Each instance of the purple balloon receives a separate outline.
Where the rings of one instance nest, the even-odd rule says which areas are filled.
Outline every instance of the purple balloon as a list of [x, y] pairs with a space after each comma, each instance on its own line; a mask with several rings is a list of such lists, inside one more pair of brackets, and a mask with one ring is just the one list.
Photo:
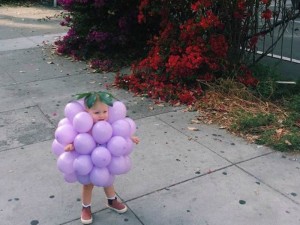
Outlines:
[[105, 167], [110, 163], [111, 159], [111, 154], [107, 148], [103, 147], [100, 146], [100, 147], [95, 148], [92, 153], [91, 156], [92, 161], [94, 165], [100, 168]]
[[128, 162], [124, 156], [120, 156], [118, 157], [112, 157], [111, 161], [107, 168], [108, 168], [109, 172], [113, 175], [119, 175], [127, 173], [130, 169], [130, 166]]
[[125, 173], [129, 172], [132, 166], [131, 159], [129, 156], [124, 156], [125, 161], [127, 170], [126, 169]]
[[81, 154], [90, 154], [92, 151], [96, 146], [96, 144], [93, 138], [90, 134], [86, 133], [81, 133], [77, 135], [74, 140], [74, 145], [76, 152], [80, 153]]
[[99, 146], [107, 148], [107, 143], [103, 143], [105, 144], [102, 144]]
[[133, 150], [133, 140], [132, 142], [131, 138], [127, 138], [126, 141], [127, 142], [126, 145], [126, 153], [125, 151], [124, 155], [129, 155]]
[[65, 125], [60, 126], [56, 129], [55, 133], [55, 137], [58, 142], [63, 145], [65, 145], [69, 144], [73, 142], [75, 137], [76, 137], [77, 133], [73, 128], [72, 125], [65, 124]]
[[58, 158], [64, 151], [64, 146], [59, 143], [55, 138], [54, 141], [52, 143], [52, 153], [56, 155]]
[[58, 157], [57, 164], [58, 169], [63, 173], [68, 174], [74, 173], [73, 163], [77, 155], [72, 152], [64, 152]]
[[115, 176], [110, 174], [109, 180], [108, 180], [106, 185], [102, 187], [109, 187], [113, 185], [115, 178]]
[[72, 174], [64, 174], [63, 176], [65, 181], [69, 183], [73, 183], [77, 181], [77, 177], [75, 173], [70, 173]]
[[75, 174], [77, 175], [77, 178], [78, 182], [84, 185], [90, 184], [91, 183], [90, 178], [90, 174], [84, 175]]
[[117, 101], [115, 102], [114, 102], [112, 107], [109, 107], [109, 116], [108, 120], [111, 124], [112, 123], [118, 120], [123, 119], [126, 117], [127, 109], [126, 111], [126, 107], [123, 102]]
[[71, 123], [68, 118], [64, 118], [60, 120], [58, 124], [58, 127], [63, 125], [67, 124], [71, 125]]
[[109, 185], [110, 179], [110, 174], [107, 168], [100, 168], [94, 167], [91, 172], [90, 175], [90, 179], [93, 184], [97, 186], [105, 187], [105, 186]]
[[134, 135], [136, 131], [136, 124], [131, 118], [127, 117], [124, 119], [124, 120], [128, 122], [130, 126], [130, 136]]
[[123, 120], [119, 120], [115, 121], [112, 125], [113, 131], [113, 136], [121, 136], [125, 138], [132, 136], [130, 134], [131, 130], [130, 125], [126, 120], [122, 119]]
[[107, 144], [107, 147], [110, 152], [113, 156], [121, 156], [125, 154], [126, 153], [127, 141], [123, 137], [119, 136], [113, 136], [109, 141]]
[[85, 111], [84, 110], [84, 109], [78, 102], [74, 101], [69, 103], [65, 106], [64, 113], [65, 117], [67, 117], [72, 123], [73, 119], [77, 113]]
[[80, 104], [83, 108], [87, 108], [85, 107], [84, 98], [82, 98], [76, 101], [76, 102]]
[[86, 175], [90, 173], [93, 167], [93, 164], [90, 155], [80, 155], [74, 160], [73, 165], [73, 167], [75, 172], [80, 175]]
[[73, 119], [73, 126], [76, 131], [80, 133], [88, 132], [92, 128], [93, 124], [93, 120], [89, 113], [85, 112], [79, 112], [78, 115], [77, 113]]
[[112, 136], [112, 128], [110, 124], [108, 122], [104, 121], [99, 121], [95, 124], [94, 125], [92, 131], [92, 135], [94, 139], [97, 143], [102, 144], [106, 143]]

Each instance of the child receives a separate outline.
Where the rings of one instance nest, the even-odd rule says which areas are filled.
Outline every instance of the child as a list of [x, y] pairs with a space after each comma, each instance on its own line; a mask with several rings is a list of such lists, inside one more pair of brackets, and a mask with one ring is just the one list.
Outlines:
[[[91, 202], [92, 192], [94, 186], [92, 183], [87, 185], [83, 185], [82, 190], [82, 203], [81, 222], [84, 224], [92, 224]], [[93, 119], [94, 124], [98, 121], [104, 121], [108, 120], [108, 105], [103, 102], [101, 102], [97, 96], [96, 99], [93, 103], [92, 107], [86, 107], [86, 111], [90, 114]], [[104, 191], [108, 201], [107, 207], [119, 213], [125, 213], [127, 210], [127, 206], [117, 200], [116, 193], [113, 185], [108, 187], [104, 187]], [[63, 148], [67, 151], [74, 151], [74, 144], [69, 144]], [[135, 136], [130, 137], [134, 143], [137, 144], [139, 143], [139, 138]]]

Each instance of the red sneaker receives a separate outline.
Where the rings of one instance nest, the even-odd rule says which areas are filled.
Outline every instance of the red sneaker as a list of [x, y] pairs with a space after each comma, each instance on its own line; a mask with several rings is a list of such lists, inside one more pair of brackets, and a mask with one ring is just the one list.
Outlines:
[[126, 212], [128, 208], [127, 207], [126, 205], [118, 201], [116, 197], [115, 199], [112, 200], [108, 199], [108, 202], [107, 207], [121, 214]]
[[92, 218], [91, 208], [90, 206], [88, 207], [83, 207], [82, 209], [81, 216], [81, 220], [82, 224], [91, 224], [93, 219]]

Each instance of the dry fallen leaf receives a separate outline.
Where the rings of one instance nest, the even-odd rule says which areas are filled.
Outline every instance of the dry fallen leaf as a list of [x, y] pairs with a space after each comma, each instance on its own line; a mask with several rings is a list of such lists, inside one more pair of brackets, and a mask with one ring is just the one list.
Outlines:
[[202, 123], [198, 120], [192, 119], [191, 122], [193, 124], [199, 124]]
[[279, 135], [283, 133], [283, 129], [281, 128], [276, 130], [276, 134]]
[[199, 129], [194, 127], [188, 127], [188, 130], [193, 131], [199, 131]]
[[282, 128], [278, 128], [280, 129], [276, 129], [276, 137], [278, 140], [283, 136], [285, 136], [283, 135], [287, 132]]
[[[275, 134], [271, 137], [273, 141], [277, 141], [283, 138], [286, 134], [290, 133], [290, 128], [285, 126], [284, 123], [288, 115], [281, 107], [271, 102], [266, 102], [261, 100], [250, 92], [240, 84], [234, 83], [230, 80], [221, 80], [220, 84], [212, 85], [210, 89], [205, 92], [201, 99], [195, 104], [198, 114], [197, 119], [206, 124], [217, 124], [220, 129], [226, 129], [234, 135], [239, 136], [245, 139], [249, 142], [252, 143], [261, 138], [261, 134], [256, 133], [254, 128], [253, 133], [238, 129], [238, 126], [231, 126], [234, 125], [238, 125], [241, 117], [241, 110], [247, 112], [252, 115], [255, 115], [260, 113], [269, 115], [270, 114], [274, 114], [278, 123], [274, 123], [268, 126], [263, 126], [257, 127], [257, 130], [265, 131], [271, 129], [275, 131]], [[300, 127], [300, 120], [296, 121], [293, 126]], [[288, 145], [295, 145], [286, 139], [285, 144]], [[228, 91], [226, 87], [235, 87]]]
[[213, 120], [209, 120], [208, 122], [207, 120], [207, 124], [212, 124], [213, 122]]
[[285, 139], [285, 143], [290, 146], [293, 144], [289, 141], [287, 140], [286, 140]]

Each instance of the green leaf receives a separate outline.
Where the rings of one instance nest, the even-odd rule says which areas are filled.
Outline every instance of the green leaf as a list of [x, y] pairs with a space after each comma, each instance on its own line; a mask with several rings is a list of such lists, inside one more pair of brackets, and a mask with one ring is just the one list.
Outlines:
[[88, 96], [92, 94], [90, 93], [79, 93], [81, 94], [76, 94], [74, 95], [76, 99], [80, 99], [88, 97]]
[[97, 100], [97, 99], [105, 104], [109, 105], [107, 106], [112, 106], [113, 104], [113, 98], [114, 98], [110, 93], [104, 92], [98, 91], [100, 92], [91, 92], [81, 93], [74, 95], [76, 99], [80, 99], [84, 98], [85, 105], [89, 108], [93, 107], [93, 106]]
[[98, 92], [99, 100], [104, 103], [108, 105], [109, 106], [113, 106], [113, 97], [110, 93], [104, 92]]
[[91, 108], [95, 103], [97, 99], [97, 98], [95, 94], [91, 94], [85, 98], [85, 103], [88, 108]]

